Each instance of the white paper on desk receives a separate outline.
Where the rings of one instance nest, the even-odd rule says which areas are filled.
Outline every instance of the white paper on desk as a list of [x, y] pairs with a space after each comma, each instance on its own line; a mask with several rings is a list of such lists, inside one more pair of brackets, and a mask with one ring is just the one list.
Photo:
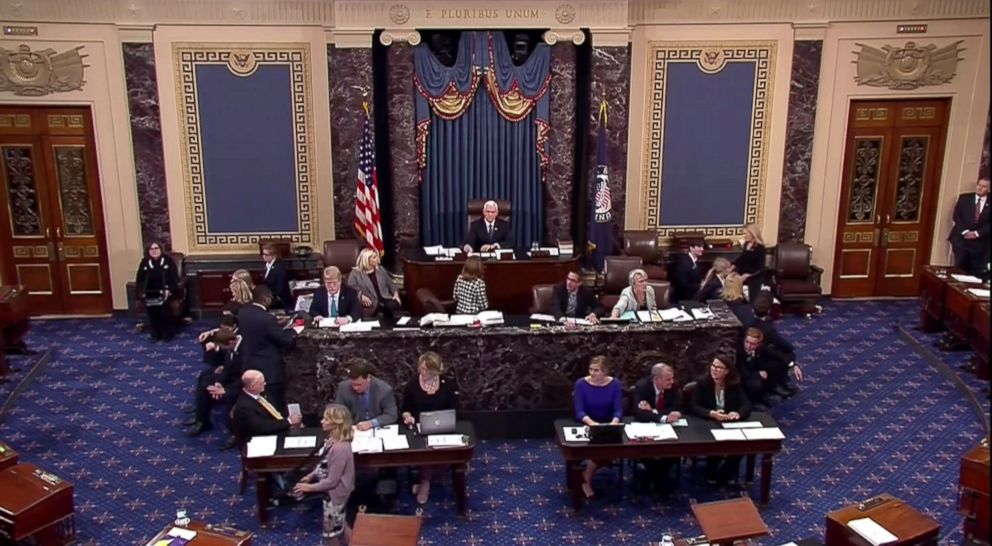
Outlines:
[[447, 321], [435, 321], [436, 324], [440, 324], [448, 326], [468, 326], [474, 324], [477, 320], [476, 315], [458, 314], [449, 315]]
[[567, 426], [563, 428], [564, 437], [566, 442], [589, 442], [589, 437], [588, 432], [585, 426]]
[[449, 256], [437, 256], [436, 258], [435, 256], [435, 261], [441, 262], [442, 261], [453, 261], [453, 257]]
[[636, 314], [632, 311], [626, 311], [620, 315], [619, 319], [624, 320], [631, 321], [636, 319]]
[[449, 319], [449, 315], [442, 313], [429, 313], [420, 318], [419, 324], [422, 326], [426, 326], [432, 324], [436, 322], [447, 322]]
[[344, 324], [340, 326], [340, 330], [342, 333], [357, 332], [371, 332], [373, 327], [372, 323], [361, 321]]
[[792, 542], [790, 541], [779, 546], [799, 546], [794, 542]]
[[297, 416], [301, 416], [301, 411], [299, 403], [292, 403], [287, 405], [288, 414], [290, 417]]
[[535, 313], [529, 316], [530, 321], [550, 322], [555, 322], [556, 320], [552, 315]]
[[560, 255], [560, 249], [557, 247], [540, 247], [540, 250], [548, 252], [549, 256], [554, 257], [556, 257]]
[[360, 437], [356, 436], [352, 441], [352, 449], [353, 453], [377, 453], [383, 451], [383, 444], [382, 439], [371, 437]]
[[969, 275], [957, 274], [951, 274], [951, 277], [956, 281], [964, 283], [970, 283], [979, 284], [983, 281], [977, 277]]
[[463, 436], [459, 434], [436, 434], [436, 435], [427, 435], [427, 443], [428, 447], [449, 447], [464, 446], [464, 441]]
[[636, 312], [636, 316], [639, 321], [643, 323], [661, 322], [662, 320], [661, 315], [656, 311], [644, 310], [640, 310]]
[[674, 428], [669, 424], [642, 422], [634, 422], [625, 425], [624, 430], [628, 438], [633, 439], [672, 440], [677, 440], [678, 438]]
[[777, 427], [764, 427], [762, 428], [757, 428], [743, 429], [744, 436], [749, 440], [783, 440], [785, 437], [781, 430]]
[[671, 308], [667, 309], [663, 309], [658, 312], [662, 320], [669, 321], [674, 320], [683, 314], [681, 310], [677, 308]]
[[583, 318], [574, 318], [570, 317], [566, 319], [565, 323], [572, 323], [576, 325], [585, 326], [591, 326], [593, 323]]
[[262, 457], [274, 455], [277, 445], [277, 436], [255, 436], [247, 443], [246, 450], [246, 457], [251, 458]]
[[443, 253], [444, 249], [443, 245], [438, 245], [434, 246], [424, 246], [423, 249], [427, 256], [437, 256]]
[[500, 325], [504, 324], [504, 320], [502, 312], [498, 311], [489, 310], [487, 311], [482, 311], [476, 316], [478, 321], [484, 326]]
[[683, 322], [692, 321], [693, 317], [689, 314], [684, 311], [679, 310], [679, 315], [672, 320], [675, 322]]
[[284, 449], [293, 449], [312, 448], [316, 447], [317, 436], [286, 436], [284, 442]]
[[411, 317], [407, 316], [403, 316], [398, 319], [396, 323], [396, 326], [404, 326], [410, 322], [411, 318]]
[[984, 298], [990, 298], [990, 289], [968, 288], [967, 291], [977, 297]]
[[673, 423], [671, 424], [675, 427], [686, 427], [688, 426], [688, 422], [686, 418], [680, 418]]
[[314, 294], [306, 294], [298, 297], [294, 309], [295, 312], [308, 312], [312, 304]]
[[320, 319], [316, 325], [320, 328], [338, 328], [339, 326], [336, 320], [338, 319], [331, 317], [326, 317]]
[[700, 320], [710, 319], [714, 318], [713, 312], [708, 308], [692, 308], [692, 314], [695, 319]]
[[374, 429], [373, 429], [375, 437], [380, 438], [386, 438], [395, 437], [399, 435], [399, 424], [394, 424]]
[[410, 449], [408, 438], [406, 435], [395, 435], [397, 436], [385, 437], [381, 439], [384, 450], [388, 451]]
[[188, 541], [194, 539], [197, 533], [195, 530], [187, 529], [176, 527], [172, 527], [166, 536], [170, 537], [174, 537], [183, 539]]
[[716, 441], [742, 441], [746, 440], [743, 431], [739, 429], [711, 429], [711, 433]]
[[869, 517], [849, 521], [847, 525], [849, 527], [874, 546], [877, 546], [899, 540], [896, 536]]
[[737, 421], [735, 422], [726, 422], [722, 423], [722, 427], [726, 429], [733, 429], [756, 428], [760, 428], [764, 425], [757, 421]]

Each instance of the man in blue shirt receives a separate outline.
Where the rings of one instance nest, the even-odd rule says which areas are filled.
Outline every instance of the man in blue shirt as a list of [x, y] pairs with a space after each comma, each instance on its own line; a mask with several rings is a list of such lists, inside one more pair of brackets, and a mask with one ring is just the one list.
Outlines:
[[397, 407], [392, 387], [384, 381], [372, 375], [372, 365], [367, 360], [360, 358], [352, 358], [347, 362], [348, 378], [338, 384], [335, 403], [343, 405], [348, 408], [358, 430], [362, 431], [390, 425], [396, 423], [398, 419]]

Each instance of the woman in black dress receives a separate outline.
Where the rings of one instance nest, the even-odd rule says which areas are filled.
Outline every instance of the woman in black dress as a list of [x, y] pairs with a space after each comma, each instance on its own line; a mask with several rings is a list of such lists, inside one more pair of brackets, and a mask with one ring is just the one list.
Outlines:
[[151, 338], [156, 341], [168, 341], [173, 338], [175, 325], [170, 308], [170, 300], [174, 299], [178, 283], [178, 270], [172, 259], [164, 254], [162, 244], [154, 240], [146, 246], [145, 255], [137, 269], [136, 282], [136, 296], [144, 301], [146, 309]]
[[[441, 410], [456, 409], [457, 403], [457, 392], [453, 383], [442, 379], [443, 363], [439, 354], [429, 351], [420, 356], [418, 362], [418, 376], [410, 380], [405, 387], [401, 417], [404, 424], [411, 427], [419, 421], [421, 413]], [[420, 475], [420, 483], [412, 487], [419, 504], [425, 504], [429, 496], [431, 477], [438, 468], [435, 466], [422, 466], [419, 471]]]
[[734, 270], [740, 275], [744, 283], [748, 288], [748, 300], [752, 299], [760, 292], [764, 277], [764, 271], [766, 260], [766, 250], [758, 226], [752, 223], [744, 226], [741, 244], [742, 252], [734, 262]]
[[[718, 354], [711, 363], [709, 374], [699, 379], [691, 403], [692, 413], [701, 418], [721, 422], [728, 422], [746, 420], [751, 413], [751, 405], [741, 385], [740, 376], [731, 357]], [[709, 484], [724, 484], [730, 481], [736, 481], [739, 471], [739, 464], [742, 457], [738, 456], [707, 457], [706, 479]]]

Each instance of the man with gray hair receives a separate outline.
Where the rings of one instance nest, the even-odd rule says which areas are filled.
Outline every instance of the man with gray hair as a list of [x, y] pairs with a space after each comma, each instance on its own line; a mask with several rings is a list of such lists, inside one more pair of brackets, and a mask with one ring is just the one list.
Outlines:
[[471, 223], [464, 239], [462, 249], [466, 254], [472, 251], [483, 252], [493, 252], [501, 248], [513, 249], [513, 238], [510, 223], [505, 220], [498, 218], [498, 207], [496, 201], [490, 200], [483, 205], [483, 218]]
[[[635, 405], [634, 416], [637, 421], [673, 424], [682, 418], [681, 410], [682, 404], [680, 393], [674, 382], [674, 369], [661, 361], [652, 365], [650, 375], [638, 381], [635, 386]], [[670, 478], [671, 469], [678, 459], [662, 458], [641, 461], [650, 483], [658, 494], [669, 494], [673, 489]]]

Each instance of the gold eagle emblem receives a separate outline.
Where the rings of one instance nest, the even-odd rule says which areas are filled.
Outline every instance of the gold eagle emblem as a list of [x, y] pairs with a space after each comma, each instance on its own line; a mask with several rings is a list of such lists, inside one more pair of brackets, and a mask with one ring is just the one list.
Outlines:
[[0, 91], [10, 91], [19, 96], [43, 96], [51, 93], [64, 92], [82, 89], [84, 83], [84, 68], [89, 66], [82, 63], [86, 55], [80, 55], [81, 46], [59, 53], [52, 49], [32, 51], [28, 45], [22, 44], [15, 50], [8, 50], [0, 47]]
[[884, 46], [880, 49], [857, 42], [861, 49], [854, 52], [856, 56], [857, 74], [854, 81], [860, 85], [902, 90], [918, 88], [924, 86], [937, 85], [949, 82], [955, 76], [959, 55], [965, 49], [959, 47], [963, 40], [940, 48], [933, 44], [920, 47], [914, 42], [908, 40], [904, 47]]

